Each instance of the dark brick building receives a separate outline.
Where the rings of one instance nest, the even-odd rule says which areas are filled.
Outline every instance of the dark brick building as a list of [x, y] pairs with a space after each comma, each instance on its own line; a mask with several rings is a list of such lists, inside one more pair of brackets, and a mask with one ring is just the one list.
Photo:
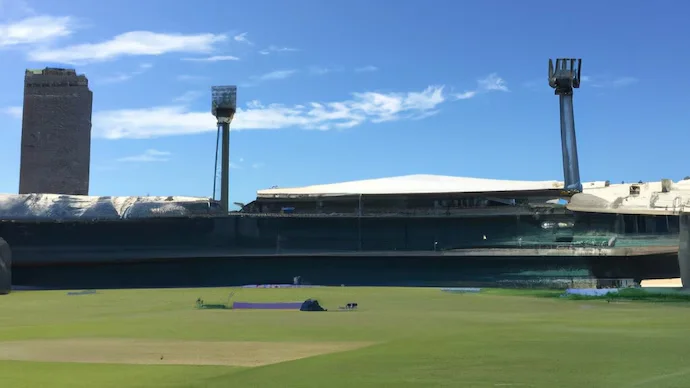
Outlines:
[[25, 72], [19, 193], [44, 193], [82, 195], [88, 195], [89, 184], [92, 102], [92, 93], [88, 87], [88, 79], [83, 75], [79, 75], [72, 69], [47, 68], [42, 70], [29, 70]]

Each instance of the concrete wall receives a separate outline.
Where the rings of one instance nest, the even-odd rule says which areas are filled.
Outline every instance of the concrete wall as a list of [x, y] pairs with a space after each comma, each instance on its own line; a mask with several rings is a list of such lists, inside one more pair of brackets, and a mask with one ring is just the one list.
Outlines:
[[678, 257], [681, 280], [684, 288], [690, 288], [690, 212], [680, 214], [680, 229], [679, 248]]
[[[451, 286], [495, 286], [499, 284], [507, 287], [544, 286], [559, 280], [563, 288], [572, 286], [578, 279], [607, 278], [604, 273], [614, 277], [639, 279], [657, 275], [647, 270], [658, 271], [668, 262], [676, 266], [675, 254], [667, 260], [660, 258], [611, 259], [604, 257], [577, 257], [555, 258], [515, 257], [504, 258], [474, 257], [453, 258], [434, 256], [411, 257], [379, 256], [344, 257], [314, 256], [281, 257], [275, 256], [230, 258], [189, 258], [156, 262], [121, 264], [63, 265], [57, 266], [19, 267], [13, 270], [14, 284], [19, 286], [75, 288], [171, 287], [232, 286], [267, 283], [291, 283], [294, 276], [301, 276], [304, 283], [326, 285]], [[644, 271], [635, 270], [632, 262], [648, 262]], [[662, 278], [668, 273], [658, 273]]]
[[347, 251], [426, 251], [488, 247], [546, 247], [569, 237], [567, 232], [544, 229], [541, 223], [565, 220], [563, 215], [513, 216], [467, 218], [440, 217], [434, 218], [409, 217], [369, 218], [345, 217], [270, 217], [241, 215], [226, 217], [160, 218], [131, 220], [87, 222], [83, 221], [59, 222], [0, 222], [0, 233], [15, 249], [34, 248], [92, 248], [120, 246], [132, 248], [181, 247], [195, 247], [200, 250], [219, 247], [244, 252], [273, 253]]
[[196, 246], [202, 249], [210, 246], [234, 249], [255, 249], [273, 253], [277, 251], [424, 251], [491, 246], [517, 245], [520, 238], [524, 244], [554, 244], [556, 236], [553, 231], [541, 229], [541, 223], [550, 218], [543, 216], [539, 217], [443, 218], [387, 218], [311, 217], [271, 217], [233, 216], [229, 217], [159, 218], [131, 220], [87, 222], [82, 221], [60, 222], [0, 222], [0, 233], [14, 247], [92, 247], [121, 245], [131, 247], [149, 247], [164, 246], [175, 247]]
[[[529, 258], [465, 258], [457, 260], [439, 257], [347, 257], [289, 257], [264, 257], [213, 259], [200, 258], [131, 264], [78, 265], [58, 266], [21, 267], [14, 270], [15, 285], [41, 287], [93, 288], [146, 287], [165, 287], [234, 286], [248, 284], [277, 283], [291, 283], [294, 276], [301, 276], [305, 283], [324, 285], [453, 286], [465, 282], [473, 284], [494, 284], [498, 281], [512, 281], [514, 285], [520, 281], [542, 278], [569, 278], [573, 276], [589, 276], [585, 261], [581, 258], [574, 258], [560, 262]], [[526, 270], [533, 271], [527, 275], [522, 275]]]
[[[59, 76], [27, 75], [24, 94], [24, 103], [19, 194], [42, 193], [88, 195], [89, 187], [92, 93], [84, 83], [84, 79], [69, 75]], [[80, 85], [67, 85], [72, 78], [75, 84], [79, 81]]]
[[9, 246], [3, 238], [0, 238], [0, 295], [8, 294], [11, 292], [12, 278], [12, 262], [11, 251]]
[[[519, 235], [527, 242], [553, 243], [554, 235], [540, 226], [548, 217], [453, 219], [424, 218], [390, 219], [263, 217], [211, 217], [117, 221], [52, 223], [0, 222], [0, 234], [14, 247], [15, 277], [26, 283], [67, 280], [76, 281], [82, 276], [94, 276], [90, 281], [108, 283], [109, 272], [120, 273], [125, 282], [142, 286], [151, 281], [152, 286], [166, 283], [185, 284], [184, 276], [189, 276], [189, 282], [201, 282], [208, 276], [208, 285], [235, 284], [257, 282], [288, 282], [297, 275], [314, 277], [313, 282], [333, 282], [372, 284], [432, 283], [448, 285], [451, 280], [465, 281], [495, 278], [561, 276], [576, 271], [601, 278], [666, 278], [679, 276], [677, 254], [634, 257], [543, 257], [539, 258], [433, 257], [434, 242], [438, 242], [437, 249], [463, 248], [485, 246], [516, 245]], [[269, 257], [270, 254], [324, 251], [359, 251], [429, 251], [429, 257], [408, 258], [392, 256], [385, 258], [363, 256], [359, 258], [297, 257]], [[105, 253], [109, 260], [137, 254], [137, 248], [146, 252], [150, 259], [168, 259], [168, 264], [133, 264], [109, 265], [98, 264]], [[266, 254], [265, 258], [251, 258], [203, 259], [198, 257], [204, 249], [216, 254]], [[75, 251], [95, 266], [93, 270], [64, 264], [74, 259]], [[165, 251], [183, 252], [184, 260], [174, 261]], [[30, 267], [36, 264], [47, 265], [43, 269]]]

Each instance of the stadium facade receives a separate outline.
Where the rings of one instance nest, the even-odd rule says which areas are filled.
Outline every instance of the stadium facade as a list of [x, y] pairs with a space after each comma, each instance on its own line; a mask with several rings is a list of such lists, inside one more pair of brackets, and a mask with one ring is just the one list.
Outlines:
[[[230, 215], [220, 214], [213, 201], [202, 198], [93, 197], [34, 195], [0, 197], [0, 234], [13, 246], [15, 279], [26, 284], [49, 281], [93, 282], [82, 285], [92, 287], [119, 279], [115, 286], [155, 286], [205, 280], [208, 285], [256, 282], [283, 282], [297, 275], [322, 284], [449, 284], [454, 282], [511, 281], [530, 278], [660, 278], [677, 276], [677, 245], [639, 249], [625, 243], [635, 239], [635, 231], [612, 242], [609, 236], [577, 231], [573, 214], [566, 208], [559, 181], [527, 182], [419, 175], [289, 189], [259, 190], [256, 200]], [[585, 183], [585, 192], [611, 187], [607, 182]], [[133, 269], [159, 268], [145, 276]], [[85, 276], [84, 263], [93, 273]]]

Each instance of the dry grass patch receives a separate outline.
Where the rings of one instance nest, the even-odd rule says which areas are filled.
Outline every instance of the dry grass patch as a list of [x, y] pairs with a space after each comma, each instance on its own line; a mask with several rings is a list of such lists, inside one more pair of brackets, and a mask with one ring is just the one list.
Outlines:
[[320, 355], [357, 349], [372, 344], [361, 342], [227, 342], [127, 339], [100, 339], [73, 339], [8, 341], [0, 342], [0, 360], [61, 362], [139, 364], [213, 365], [252, 367], [266, 365]]

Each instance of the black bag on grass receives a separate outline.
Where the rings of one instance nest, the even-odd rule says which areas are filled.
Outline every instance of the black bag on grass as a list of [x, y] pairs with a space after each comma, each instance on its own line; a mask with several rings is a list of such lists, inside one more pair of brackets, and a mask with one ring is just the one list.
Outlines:
[[300, 311], [327, 311], [327, 310], [320, 306], [319, 302], [316, 300], [312, 299], [309, 299], [305, 300], [300, 308]]

